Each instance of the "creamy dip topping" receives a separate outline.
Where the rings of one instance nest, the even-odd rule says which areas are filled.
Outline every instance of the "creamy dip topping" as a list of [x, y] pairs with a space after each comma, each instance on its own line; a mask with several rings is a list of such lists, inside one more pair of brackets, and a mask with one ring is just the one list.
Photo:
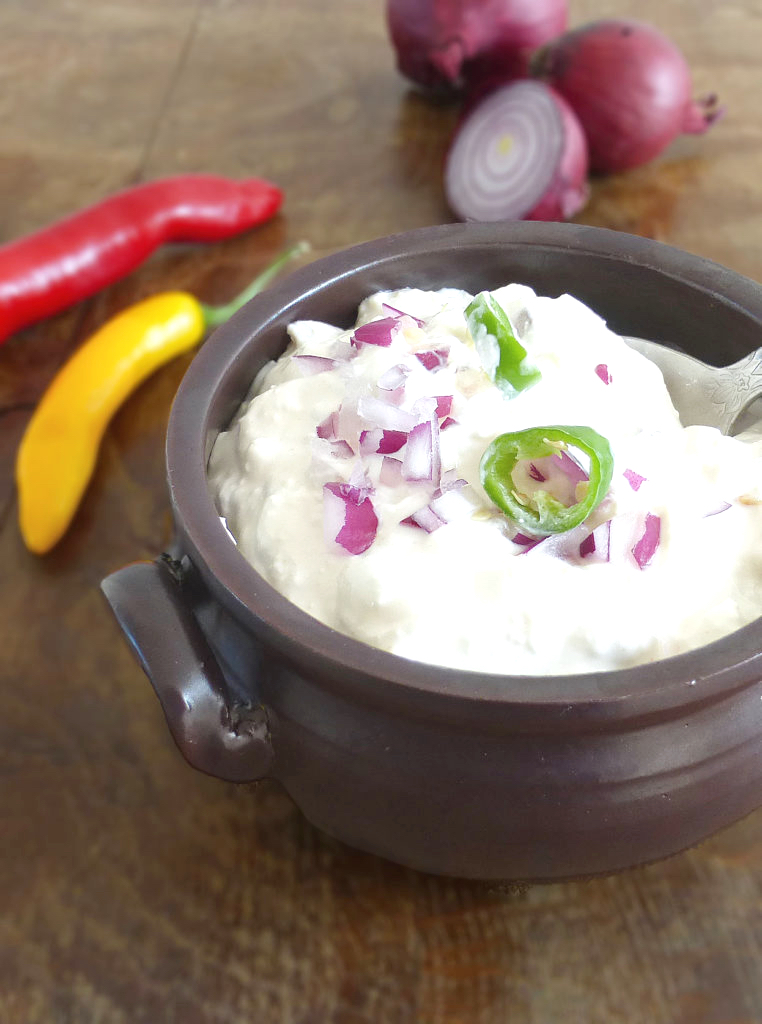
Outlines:
[[[682, 427], [657, 367], [616, 337], [597, 314], [569, 295], [550, 300], [519, 284], [494, 291], [542, 379], [511, 397], [489, 380], [489, 345], [475, 347], [463, 313], [473, 297], [454, 288], [431, 292], [409, 289], [372, 295], [361, 304], [356, 327], [347, 330], [307, 320], [289, 327], [290, 345], [282, 357], [262, 370], [239, 414], [214, 445], [209, 466], [211, 492], [241, 552], [270, 583], [303, 610], [342, 633], [409, 659], [476, 671], [533, 675], [616, 669], [645, 663], [701, 646], [755, 619], [762, 609], [762, 441], [726, 437], [712, 427]], [[526, 535], [487, 498], [480, 477], [480, 460], [493, 439], [507, 432], [557, 424], [591, 427], [609, 441], [615, 462], [608, 495], [580, 527], [543, 539]]]

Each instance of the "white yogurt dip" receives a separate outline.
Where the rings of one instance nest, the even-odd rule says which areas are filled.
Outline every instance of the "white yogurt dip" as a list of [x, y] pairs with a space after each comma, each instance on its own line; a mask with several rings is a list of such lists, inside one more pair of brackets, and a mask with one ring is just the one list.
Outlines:
[[[653, 661], [703, 645], [755, 619], [762, 611], [762, 441], [725, 437], [712, 427], [682, 427], [657, 367], [615, 336], [595, 313], [569, 295], [548, 299], [521, 285], [509, 285], [492, 293], [516, 326], [529, 359], [543, 374], [539, 383], [509, 398], [488, 379], [463, 317], [471, 296], [455, 289], [427, 292], [411, 289], [372, 295], [362, 303], [355, 328], [347, 330], [305, 320], [289, 326], [290, 346], [278, 362], [265, 367], [230, 429], [220, 434], [209, 461], [209, 481], [220, 512], [246, 560], [298, 607], [342, 633], [409, 659], [475, 671], [534, 675], [617, 669]], [[547, 425], [587, 425], [608, 439], [615, 459], [609, 495], [581, 527], [530, 547], [483, 490], [478, 466], [491, 440], [506, 432]], [[362, 521], [347, 545], [365, 550], [351, 554], [339, 529], [346, 509]], [[382, 320], [368, 337], [393, 336], [386, 346], [351, 339], [357, 326]], [[399, 433], [383, 435], [386, 448], [408, 437], [400, 449], [387, 455], [370, 451], [387, 428]], [[411, 429], [426, 422], [423, 449], [412, 452]], [[408, 479], [427, 458], [435, 463], [431, 479]]]

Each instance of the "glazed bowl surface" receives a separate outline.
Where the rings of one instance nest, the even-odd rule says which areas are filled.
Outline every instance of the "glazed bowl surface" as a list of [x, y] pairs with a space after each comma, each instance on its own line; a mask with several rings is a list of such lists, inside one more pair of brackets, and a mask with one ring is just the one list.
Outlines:
[[260, 367], [284, 351], [287, 325], [298, 318], [351, 326], [361, 299], [378, 289], [459, 287], [472, 292], [518, 281], [552, 297], [568, 291], [600, 313], [614, 331], [667, 343], [718, 366], [732, 362], [761, 343], [762, 288], [716, 264], [645, 239], [573, 224], [445, 225], [365, 243], [297, 270], [248, 305], [205, 343], [180, 384], [167, 435], [167, 474], [176, 528], [176, 546], [159, 560], [127, 567], [104, 581], [104, 591], [162, 701], [171, 731], [188, 761], [207, 772], [241, 781], [268, 776], [279, 780], [314, 825], [353, 845], [422, 870], [479, 878], [554, 879], [614, 871], [678, 852], [762, 804], [762, 620], [690, 653], [636, 668], [578, 675], [527, 677], [474, 673], [408, 661], [338, 633], [303, 612], [277, 592], [243, 559], [221, 523], [206, 481], [206, 465], [215, 438], [235, 414]]

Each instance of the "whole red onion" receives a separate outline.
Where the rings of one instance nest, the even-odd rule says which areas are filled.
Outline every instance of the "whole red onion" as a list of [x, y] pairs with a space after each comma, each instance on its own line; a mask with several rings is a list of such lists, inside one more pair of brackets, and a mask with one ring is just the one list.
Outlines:
[[674, 138], [683, 133], [702, 133], [721, 115], [715, 95], [693, 101], [691, 73], [683, 56], [672, 42], [652, 26], [631, 20], [600, 20], [568, 32], [539, 52], [534, 63], [534, 72], [554, 87], [568, 102], [581, 122], [587, 137], [592, 170], [603, 172], [619, 171], [645, 163], [657, 156]]
[[387, 20], [400, 72], [416, 83], [430, 89], [449, 90], [459, 87], [468, 71], [463, 65], [472, 61], [482, 75], [477, 58], [498, 52], [507, 63], [522, 53], [521, 63], [526, 69], [528, 54], [564, 31], [567, 23], [567, 0], [387, 0]]

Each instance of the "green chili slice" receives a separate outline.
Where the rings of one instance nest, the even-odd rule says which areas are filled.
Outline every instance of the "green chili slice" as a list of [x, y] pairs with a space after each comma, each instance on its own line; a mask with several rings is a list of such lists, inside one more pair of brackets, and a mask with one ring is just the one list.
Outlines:
[[516, 337], [509, 317], [490, 292], [478, 293], [465, 310], [466, 321], [483, 365], [491, 380], [510, 397], [540, 381], [541, 373], [528, 359], [526, 350]]
[[[500, 435], [492, 441], [482, 456], [480, 470], [482, 483], [490, 499], [523, 530], [537, 536], [546, 536], [565, 532], [582, 523], [607, 494], [611, 481], [614, 462], [609, 442], [589, 426], [556, 426], [537, 427]], [[575, 462], [578, 472], [569, 473], [568, 449], [581, 453], [589, 462], [589, 467], [583, 469]], [[567, 495], [553, 493], [554, 482], [559, 482], [567, 489]]]

